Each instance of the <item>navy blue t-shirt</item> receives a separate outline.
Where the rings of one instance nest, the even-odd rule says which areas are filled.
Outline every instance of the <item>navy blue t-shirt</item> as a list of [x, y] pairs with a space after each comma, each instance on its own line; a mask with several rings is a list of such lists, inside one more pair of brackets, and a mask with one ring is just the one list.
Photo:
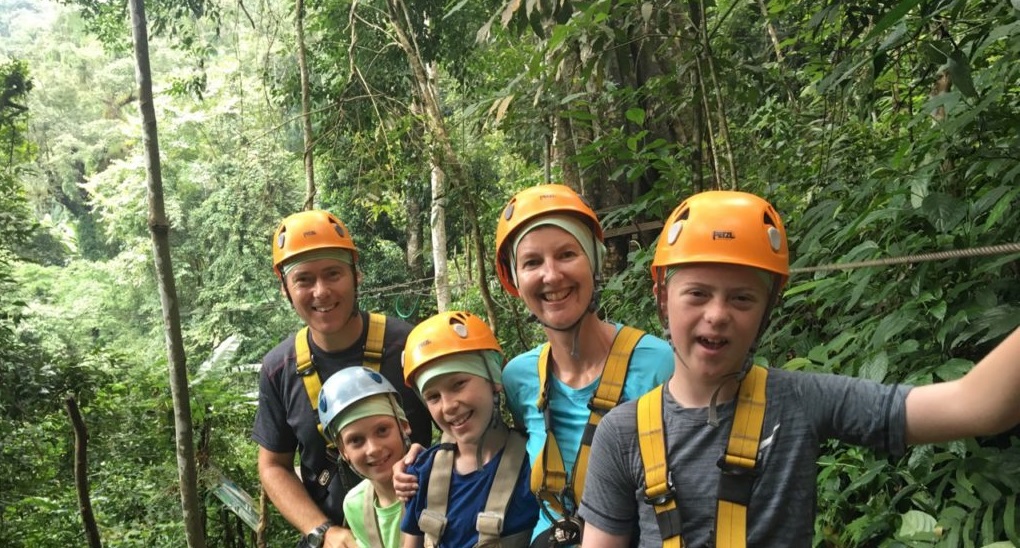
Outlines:
[[[452, 474], [447, 511], [447, 523], [444, 534], [439, 543], [440, 548], [473, 546], [478, 540], [476, 521], [478, 514], [483, 511], [499, 465], [503, 455], [502, 450], [479, 470], [462, 475], [454, 470]], [[539, 509], [536, 499], [530, 491], [530, 460], [524, 458], [511, 500], [506, 510], [502, 535], [507, 536], [524, 531], [531, 531], [537, 522]], [[418, 518], [427, 505], [429, 478], [437, 451], [449, 448], [451, 444], [437, 444], [421, 454], [413, 465], [408, 468], [407, 473], [417, 476], [420, 488], [416, 496], [409, 501], [401, 525], [402, 532], [418, 536], [425, 536], [418, 525]]]

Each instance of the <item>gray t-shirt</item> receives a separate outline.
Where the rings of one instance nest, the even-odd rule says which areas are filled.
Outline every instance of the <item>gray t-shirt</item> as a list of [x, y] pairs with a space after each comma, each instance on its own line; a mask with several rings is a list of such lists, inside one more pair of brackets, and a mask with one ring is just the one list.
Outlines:
[[[755, 481], [747, 516], [748, 546], [811, 546], [816, 508], [817, 460], [823, 441], [833, 438], [900, 456], [905, 450], [905, 398], [911, 387], [880, 384], [855, 378], [770, 369], [766, 387], [766, 410], [758, 457], [759, 475]], [[637, 437], [636, 401], [630, 401], [609, 412], [596, 429], [579, 516], [597, 528], [613, 534], [631, 534], [632, 540], [640, 537], [640, 547], [658, 547], [662, 545], [653, 507], [644, 501], [644, 474]], [[731, 401], [718, 407], [720, 423], [717, 428], [707, 424], [708, 408], [683, 409], [665, 389], [663, 411], [667, 442], [667, 458], [678, 497], [685, 545], [694, 547], [713, 546], [719, 470], [716, 463], [725, 450], [736, 404]]]

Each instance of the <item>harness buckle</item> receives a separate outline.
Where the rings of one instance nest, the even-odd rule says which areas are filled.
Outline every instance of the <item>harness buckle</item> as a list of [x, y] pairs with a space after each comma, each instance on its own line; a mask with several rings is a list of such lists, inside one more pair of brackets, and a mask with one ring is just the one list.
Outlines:
[[757, 468], [749, 468], [727, 463], [725, 454], [716, 462], [721, 471], [718, 493], [719, 499], [745, 506], [749, 504], [754, 484], [758, 476]]
[[667, 472], [667, 482], [666, 480], [667, 489], [663, 494], [655, 496], [646, 496], [644, 500], [648, 504], [655, 506], [660, 506], [670, 501], [676, 501], [677, 498], [672, 477], [672, 471]]
[[549, 546], [553, 547], [577, 545], [581, 543], [584, 524], [582, 520], [575, 516], [568, 516], [557, 520], [553, 523]]
[[586, 407], [590, 412], [599, 414], [601, 416], [605, 416], [606, 413], [608, 413], [608, 410], [596, 405], [594, 396], [587, 402]]

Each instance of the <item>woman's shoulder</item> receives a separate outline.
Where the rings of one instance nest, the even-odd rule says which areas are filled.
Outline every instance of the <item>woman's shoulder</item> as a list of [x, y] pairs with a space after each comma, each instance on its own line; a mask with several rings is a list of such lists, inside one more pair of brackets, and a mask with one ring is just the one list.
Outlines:
[[511, 376], [525, 372], [533, 372], [538, 362], [541, 350], [545, 343], [543, 343], [533, 348], [510, 359], [504, 368], [504, 377], [509, 373]]

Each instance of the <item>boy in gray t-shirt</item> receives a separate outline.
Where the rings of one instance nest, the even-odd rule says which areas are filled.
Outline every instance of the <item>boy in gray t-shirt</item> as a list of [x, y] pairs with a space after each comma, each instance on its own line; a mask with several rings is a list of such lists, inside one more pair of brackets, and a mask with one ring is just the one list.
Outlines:
[[[715, 190], [693, 196], [679, 206], [665, 223], [652, 265], [656, 299], [674, 351], [674, 375], [664, 386], [638, 402], [629, 402], [609, 412], [596, 430], [579, 514], [586, 522], [582, 547], [624, 547], [637, 537], [642, 547], [676, 546], [681, 536], [686, 546], [736, 545], [767, 546], [807, 546], [811, 544], [816, 503], [816, 464], [822, 442], [835, 438], [899, 456], [908, 444], [929, 443], [1002, 431], [1020, 422], [1020, 328], [960, 380], [919, 387], [887, 386], [855, 378], [751, 368], [754, 350], [789, 275], [787, 243], [782, 221], [770, 204], [753, 194]], [[719, 458], [728, 452], [732, 427], [743, 406], [762, 408], [743, 385], [765, 386], [761, 426], [740, 439], [752, 439], [748, 472], [741, 478], [728, 477], [722, 490], [731, 501], [747, 497], [747, 504], [721, 508]], [[677, 508], [657, 499], [660, 514], [646, 498], [646, 460], [655, 445], [647, 440], [665, 438], [664, 459]], [[654, 433], [656, 415], [661, 415], [662, 432]], [[649, 405], [649, 398], [660, 398], [661, 410]], [[717, 526], [719, 514], [728, 520]]]

